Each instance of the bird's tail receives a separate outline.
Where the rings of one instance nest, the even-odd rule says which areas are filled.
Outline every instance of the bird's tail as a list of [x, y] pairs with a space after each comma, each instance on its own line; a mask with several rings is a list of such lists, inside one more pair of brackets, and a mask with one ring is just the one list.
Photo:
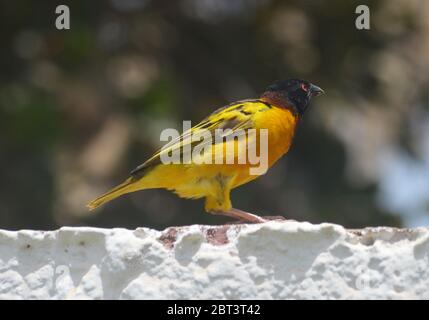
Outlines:
[[132, 176], [125, 181], [121, 184], [112, 189], [104, 194], [93, 200], [86, 205], [89, 209], [89, 210], [93, 210], [98, 207], [124, 194], [132, 192], [137, 190], [135, 181], [132, 180]]

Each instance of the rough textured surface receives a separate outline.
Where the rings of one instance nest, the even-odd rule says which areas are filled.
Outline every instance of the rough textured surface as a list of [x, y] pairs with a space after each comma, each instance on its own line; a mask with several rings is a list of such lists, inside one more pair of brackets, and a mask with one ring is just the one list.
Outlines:
[[288, 221], [272, 221], [257, 225], [194, 226], [170, 228], [161, 232], [143, 228], [135, 230], [114, 229], [78, 228], [66, 227], [56, 231], [0, 231], [0, 299], [23, 299], [153, 299], [200, 299], [250, 299], [302, 299], [325, 298], [331, 299], [368, 298], [374, 299], [387, 298], [407, 299], [412, 298], [429, 298], [429, 229], [411, 229], [371, 228], [360, 230], [346, 230], [341, 226], [330, 224], [315, 225]]

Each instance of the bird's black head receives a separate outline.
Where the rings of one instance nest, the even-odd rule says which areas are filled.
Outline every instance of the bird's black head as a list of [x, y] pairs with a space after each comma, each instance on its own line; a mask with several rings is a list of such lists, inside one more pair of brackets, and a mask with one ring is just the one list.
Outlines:
[[293, 107], [295, 112], [301, 116], [302, 116], [307, 108], [311, 98], [325, 92], [319, 87], [308, 82], [308, 81], [297, 79], [290, 79], [288, 80], [283, 80], [277, 81], [268, 87], [261, 97], [271, 102]]

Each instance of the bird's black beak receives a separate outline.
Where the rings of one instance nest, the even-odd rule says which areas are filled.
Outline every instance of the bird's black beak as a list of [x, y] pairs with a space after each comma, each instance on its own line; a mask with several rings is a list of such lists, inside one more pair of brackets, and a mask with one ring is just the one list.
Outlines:
[[311, 95], [312, 96], [316, 96], [322, 94], [324, 94], [324, 90], [319, 87], [315, 85], [311, 84], [310, 87], [309, 91]]

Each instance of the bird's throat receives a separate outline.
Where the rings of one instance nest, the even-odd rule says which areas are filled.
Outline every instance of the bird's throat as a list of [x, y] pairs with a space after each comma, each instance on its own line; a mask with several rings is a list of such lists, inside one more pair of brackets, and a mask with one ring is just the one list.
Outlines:
[[284, 96], [275, 92], [271, 92], [270, 91], [263, 93], [260, 99], [262, 101], [275, 106], [287, 109], [289, 109], [295, 116], [299, 116], [299, 112], [295, 106]]

